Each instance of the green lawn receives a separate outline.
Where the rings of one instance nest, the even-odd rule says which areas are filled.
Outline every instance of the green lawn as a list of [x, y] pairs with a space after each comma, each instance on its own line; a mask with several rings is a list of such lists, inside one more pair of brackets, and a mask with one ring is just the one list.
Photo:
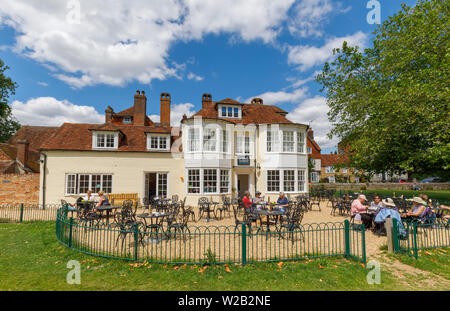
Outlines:
[[[342, 258], [317, 259], [280, 264], [276, 263], [241, 266], [235, 265], [222, 265], [203, 267], [186, 265], [182, 266], [155, 264], [135, 263], [118, 260], [99, 258], [86, 255], [68, 249], [57, 242], [55, 236], [54, 222], [34, 222], [20, 224], [0, 223], [0, 286], [0, 290], [213, 290], [217, 291], [224, 290], [393, 290], [414, 289], [413, 284], [409, 287], [399, 283], [396, 277], [387, 272], [381, 271], [381, 285], [369, 285], [366, 280], [368, 270], [359, 262]], [[81, 264], [81, 285], [71, 285], [66, 283], [66, 275], [69, 270], [65, 266], [69, 260], [78, 260]]]

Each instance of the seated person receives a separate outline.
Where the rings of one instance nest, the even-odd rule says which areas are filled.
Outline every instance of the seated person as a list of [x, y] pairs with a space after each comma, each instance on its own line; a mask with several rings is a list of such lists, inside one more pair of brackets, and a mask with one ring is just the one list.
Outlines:
[[96, 203], [96, 208], [103, 206], [110, 205], [108, 199], [106, 195], [105, 196], [103, 191], [99, 191], [98, 194], [99, 200], [97, 204]]
[[376, 213], [383, 205], [381, 198], [379, 195], [375, 195], [374, 199], [375, 200], [370, 203], [370, 207], [368, 209], [369, 211], [374, 212]]
[[427, 201], [427, 205], [426, 206], [430, 208], [434, 207], [432, 205], [432, 201], [433, 200], [429, 199], [428, 195], [424, 194], [419, 194], [419, 197], [425, 201], [426, 203]]
[[372, 216], [367, 213], [367, 207], [362, 204], [365, 202], [367, 202], [367, 198], [364, 194], [360, 194], [357, 199], [356, 199], [352, 202], [351, 209], [351, 216], [357, 221], [361, 221], [364, 225], [366, 229], [368, 229], [372, 227]]
[[257, 191], [256, 190], [255, 196], [252, 200], [255, 207], [257, 208], [261, 208], [261, 206], [264, 202], [264, 198], [262, 197], [261, 196], [261, 192]]
[[375, 217], [374, 221], [375, 227], [373, 233], [381, 235], [386, 235], [386, 230], [384, 225], [386, 218], [392, 218], [397, 220], [399, 231], [402, 235], [406, 235], [406, 231], [404, 229], [401, 219], [400, 215], [396, 209], [395, 204], [391, 198], [382, 201], [382, 206]]
[[287, 209], [289, 205], [289, 202], [287, 198], [284, 194], [284, 192], [280, 192], [279, 197], [277, 201], [278, 207], [283, 213], [286, 213]]
[[242, 201], [244, 205], [245, 209], [247, 209], [251, 208], [253, 204], [251, 200], [249, 191], [245, 191], [244, 196], [242, 199]]
[[403, 218], [414, 219], [421, 218], [424, 214], [426, 210], [426, 205], [428, 204], [424, 200], [419, 197], [414, 197], [412, 200], [413, 206], [410, 212], [404, 213], [400, 216]]
[[83, 200], [86, 201], [94, 201], [94, 195], [93, 195], [91, 190], [88, 190], [86, 194], [87, 195], [83, 197]]

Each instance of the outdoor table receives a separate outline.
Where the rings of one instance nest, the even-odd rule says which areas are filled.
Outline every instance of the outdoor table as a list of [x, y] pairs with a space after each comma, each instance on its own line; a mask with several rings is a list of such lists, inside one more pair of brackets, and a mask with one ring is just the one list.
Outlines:
[[[207, 213], [207, 218], [203, 220], [206, 222], [216, 221], [212, 218], [210, 216], [211, 211], [214, 211], [216, 206], [220, 203], [219, 202], [209, 201], [209, 202], [202, 203], [205, 204], [205, 208]], [[211, 210], [211, 205], [214, 205], [212, 209]]]
[[[153, 236], [155, 232], [153, 230], [156, 226], [158, 224], [153, 222], [158, 220], [161, 218], [167, 217], [171, 215], [170, 213], [145, 213], [137, 215], [137, 217], [142, 218], [144, 221], [145, 228], [149, 227], [148, 226], [147, 221], [148, 218], [150, 221], [150, 226], [152, 229], [151, 236]], [[157, 232], [156, 233], [156, 239], [154, 239], [150, 238], [146, 241], [154, 243], [158, 243], [161, 239], [158, 239]]]
[[121, 208], [121, 206], [116, 206], [107, 205], [103, 206], [97, 207], [94, 209], [98, 211], [103, 215], [103, 212], [106, 211], [106, 223], [109, 224], [109, 220], [111, 212], [112, 211]]
[[253, 213], [259, 216], [266, 216], [266, 224], [267, 232], [270, 232], [270, 217], [274, 217], [275, 223], [276, 224], [277, 224], [279, 217], [285, 214], [283, 211], [275, 210], [277, 211], [261, 210], [254, 210]]
[[432, 210], [436, 215], [437, 218], [441, 218], [444, 214], [449, 214], [450, 210], [442, 208], [432, 208]]

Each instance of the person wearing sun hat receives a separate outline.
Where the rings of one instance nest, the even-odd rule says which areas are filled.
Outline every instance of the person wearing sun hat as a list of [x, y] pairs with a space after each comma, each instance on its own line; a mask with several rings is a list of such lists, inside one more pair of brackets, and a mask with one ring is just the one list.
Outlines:
[[426, 203], [422, 198], [418, 197], [414, 197], [414, 198], [410, 200], [413, 204], [413, 206], [410, 212], [404, 213], [401, 215], [403, 219], [404, 218], [420, 218], [426, 210], [427, 201]]
[[398, 212], [395, 204], [391, 198], [386, 198], [388, 199], [382, 200], [382, 206], [376, 215], [374, 221], [375, 227], [373, 232], [378, 235], [386, 235], [385, 225], [386, 218], [396, 219], [398, 224], [399, 232], [402, 236], [407, 233], [404, 229], [402, 222], [400, 214]]

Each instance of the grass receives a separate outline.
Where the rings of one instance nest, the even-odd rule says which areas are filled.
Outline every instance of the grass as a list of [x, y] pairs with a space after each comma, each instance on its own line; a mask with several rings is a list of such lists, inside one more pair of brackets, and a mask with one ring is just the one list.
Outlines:
[[[0, 286], [0, 290], [174, 290], [212, 290], [216, 291], [229, 290], [397, 290], [414, 289], [414, 279], [410, 287], [399, 282], [395, 276], [385, 271], [381, 272], [382, 283], [378, 285], [369, 285], [366, 280], [366, 275], [370, 271], [357, 261], [340, 258], [315, 259], [296, 262], [257, 264], [244, 266], [236, 265], [212, 265], [208, 266], [190, 265], [169, 265], [145, 263], [136, 263], [88, 256], [68, 249], [57, 242], [55, 236], [55, 222], [32, 222], [20, 224], [0, 224]], [[71, 285], [66, 282], [66, 276], [69, 270], [66, 266], [71, 259], [81, 262], [81, 285]], [[428, 263], [424, 268], [433, 269]]]
[[406, 254], [394, 254], [396, 255], [388, 254], [392, 257], [403, 263], [411, 266], [418, 269], [434, 273], [443, 277], [450, 280], [450, 248], [444, 248], [446, 249], [441, 249], [419, 250], [417, 261], [413, 256], [409, 256]]

